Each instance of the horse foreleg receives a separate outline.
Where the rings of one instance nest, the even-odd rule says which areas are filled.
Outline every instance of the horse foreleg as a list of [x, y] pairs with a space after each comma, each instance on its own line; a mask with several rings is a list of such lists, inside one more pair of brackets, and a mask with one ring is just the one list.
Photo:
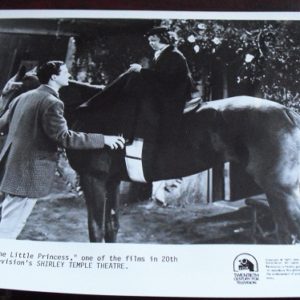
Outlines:
[[90, 242], [104, 242], [105, 238], [105, 213], [106, 209], [107, 195], [106, 180], [100, 176], [93, 175], [89, 174], [80, 174], [80, 181], [84, 194], [87, 208], [88, 220], [88, 226], [89, 236]]
[[106, 204], [105, 221], [105, 242], [116, 242], [118, 230], [119, 230], [119, 199], [117, 194], [120, 181], [120, 180], [115, 179], [117, 180], [109, 180], [106, 185], [107, 189], [107, 200]]

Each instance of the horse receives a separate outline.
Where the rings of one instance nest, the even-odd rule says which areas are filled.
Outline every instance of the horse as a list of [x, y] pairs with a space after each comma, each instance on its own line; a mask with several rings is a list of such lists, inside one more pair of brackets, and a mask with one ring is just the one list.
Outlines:
[[[144, 182], [182, 177], [194, 174], [212, 167], [221, 162], [234, 162], [240, 164], [259, 186], [266, 195], [277, 227], [277, 238], [279, 244], [289, 244], [298, 240], [300, 236], [300, 196], [299, 192], [300, 148], [300, 115], [279, 103], [254, 97], [242, 95], [203, 103], [198, 99], [193, 99], [186, 104], [181, 123], [181, 129], [176, 143], [172, 142], [162, 145], [157, 142], [156, 136], [150, 129], [150, 136], [142, 138], [133, 137], [124, 150], [113, 151], [106, 149], [99, 151], [68, 151], [67, 154], [72, 167], [78, 172], [87, 204], [89, 237], [91, 242], [116, 242], [119, 225], [118, 187], [121, 180]], [[92, 86], [74, 82], [61, 91], [61, 98], [66, 104], [66, 116], [74, 130], [89, 132], [101, 132], [107, 134], [122, 132], [123, 122], [118, 122], [128, 104], [127, 99], [122, 93], [128, 82], [129, 74], [125, 74], [102, 91]]]
[[[117, 188], [121, 179], [142, 182], [149, 182], [191, 175], [210, 168], [221, 162], [235, 162], [242, 166], [258, 185], [266, 195], [277, 227], [278, 243], [291, 243], [300, 237], [300, 196], [299, 191], [300, 117], [297, 113], [278, 103], [271, 101], [248, 96], [237, 96], [229, 98], [201, 103], [198, 98], [187, 102], [183, 115], [180, 132], [176, 143], [162, 144], [156, 142], [155, 137], [156, 129], [142, 139], [135, 138], [131, 144], [126, 146], [126, 151], [113, 152], [105, 151], [101, 154], [104, 160], [110, 160], [111, 164], [106, 173], [99, 172], [100, 155], [92, 151], [87, 156], [81, 151], [69, 151], [68, 156], [72, 166], [80, 174], [82, 187], [86, 197], [88, 212], [90, 237], [91, 241], [116, 242], [118, 228], [118, 213]], [[134, 93], [130, 87], [129, 98], [124, 91], [132, 78], [139, 75], [124, 74], [103, 91], [96, 94], [77, 109], [74, 129], [89, 132], [101, 132], [112, 133], [121, 132], [125, 123], [119, 122], [120, 114], [124, 113], [128, 100]]]

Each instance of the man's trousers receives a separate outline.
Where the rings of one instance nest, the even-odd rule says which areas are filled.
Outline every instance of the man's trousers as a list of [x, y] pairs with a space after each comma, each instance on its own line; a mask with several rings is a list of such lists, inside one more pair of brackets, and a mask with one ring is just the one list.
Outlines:
[[26, 221], [31, 213], [37, 201], [37, 199], [30, 198], [11, 195], [7, 194], [5, 198], [2, 203], [1, 215], [0, 228], [0, 238], [5, 239], [16, 239], [19, 235], [23, 229], [26, 223]]

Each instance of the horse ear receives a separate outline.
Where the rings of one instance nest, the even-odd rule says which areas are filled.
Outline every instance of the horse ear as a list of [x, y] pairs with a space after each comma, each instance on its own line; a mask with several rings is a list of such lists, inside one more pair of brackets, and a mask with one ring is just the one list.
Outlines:
[[23, 64], [22, 67], [21, 65], [16, 75], [15, 80], [16, 81], [22, 81], [22, 80], [26, 73], [26, 68]]

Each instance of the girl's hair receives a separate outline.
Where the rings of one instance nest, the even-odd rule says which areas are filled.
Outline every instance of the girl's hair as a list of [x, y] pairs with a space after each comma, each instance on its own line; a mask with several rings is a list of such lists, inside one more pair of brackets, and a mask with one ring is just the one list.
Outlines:
[[176, 40], [177, 41], [175, 32], [170, 32], [167, 27], [162, 26], [160, 27], [155, 27], [150, 30], [146, 33], [146, 37], [152, 36], [155, 35], [159, 38], [161, 43], [168, 44], [172, 44], [172, 45], [176, 44]]

